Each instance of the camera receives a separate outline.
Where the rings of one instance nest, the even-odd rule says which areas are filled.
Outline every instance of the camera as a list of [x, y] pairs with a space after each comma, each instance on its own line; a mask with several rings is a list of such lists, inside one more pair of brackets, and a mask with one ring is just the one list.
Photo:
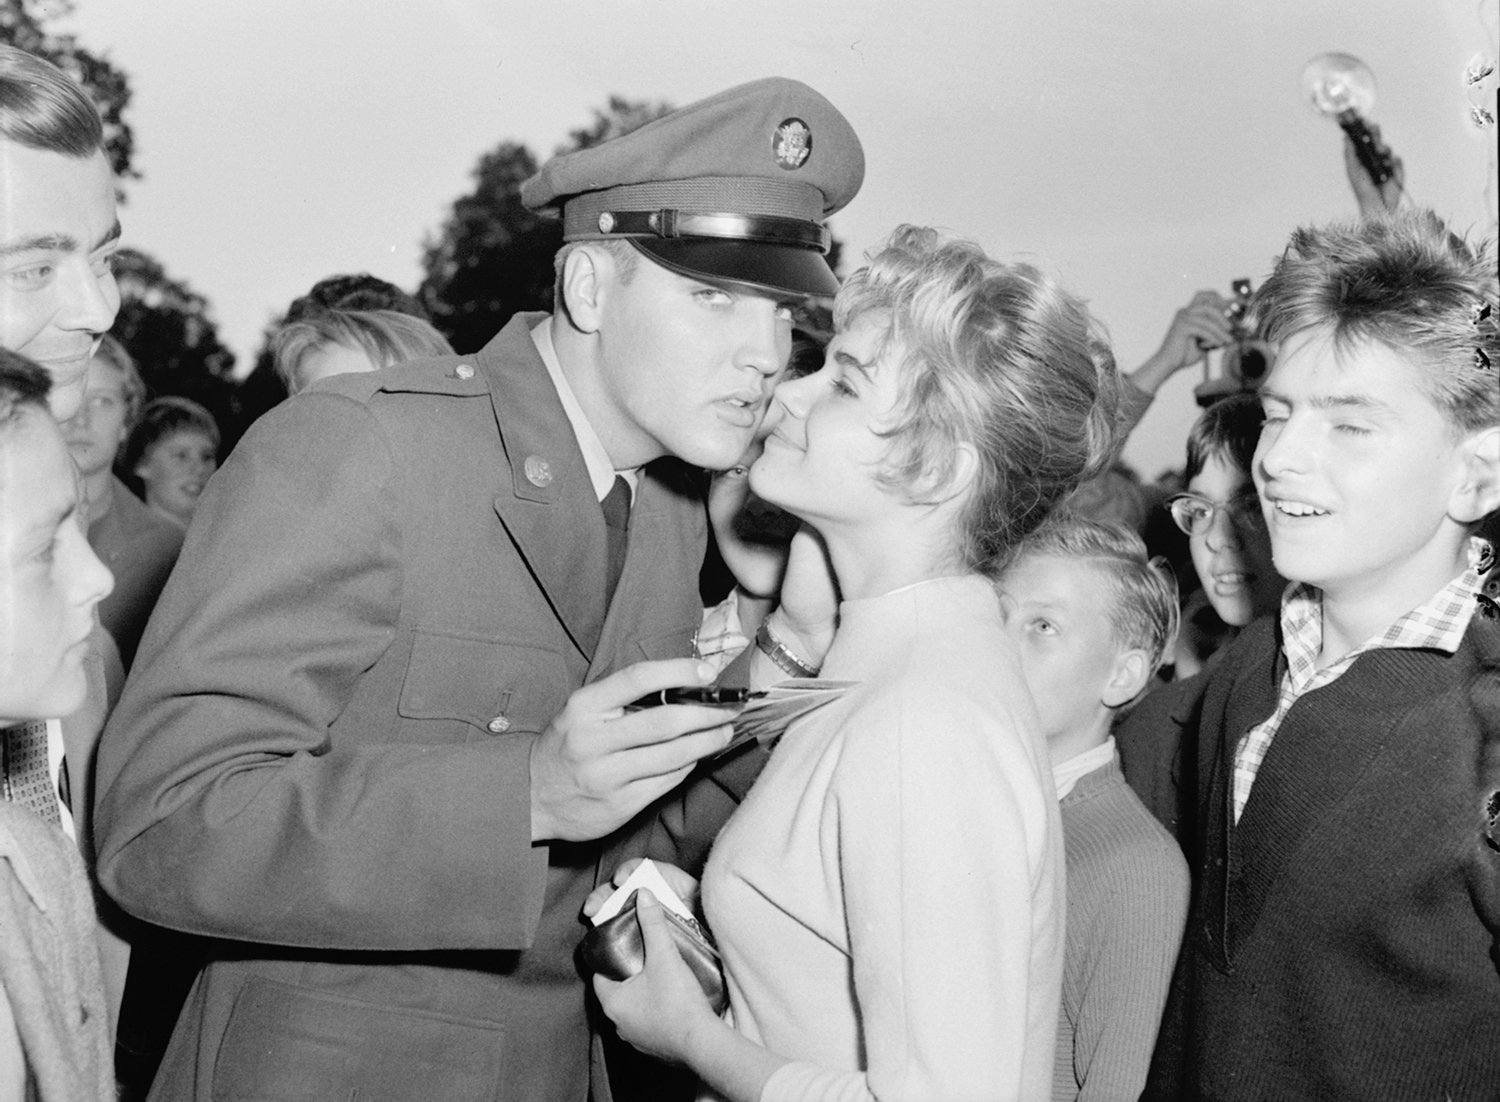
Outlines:
[[1232, 328], [1233, 340], [1222, 348], [1216, 372], [1205, 359], [1206, 379], [1193, 391], [1199, 407], [1206, 407], [1232, 394], [1256, 391], [1269, 373], [1274, 361], [1274, 351], [1267, 342], [1256, 339], [1243, 322], [1252, 294], [1250, 279], [1237, 279], [1232, 282], [1232, 298], [1224, 313]]

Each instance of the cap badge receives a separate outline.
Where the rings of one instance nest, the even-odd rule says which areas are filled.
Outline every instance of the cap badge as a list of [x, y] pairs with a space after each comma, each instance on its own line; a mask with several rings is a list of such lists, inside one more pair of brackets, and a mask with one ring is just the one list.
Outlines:
[[796, 170], [804, 164], [810, 155], [812, 144], [812, 137], [810, 129], [804, 121], [794, 116], [781, 122], [776, 129], [773, 139], [772, 147], [776, 162], [781, 169], [788, 170]]
[[606, 211], [600, 213], [598, 217], [598, 226], [599, 232], [607, 234], [611, 232], [615, 225], [615, 216], [610, 212]]
[[544, 459], [535, 455], [525, 457], [523, 468], [527, 479], [536, 487], [543, 488], [549, 485], [553, 479], [553, 474], [549, 463]]

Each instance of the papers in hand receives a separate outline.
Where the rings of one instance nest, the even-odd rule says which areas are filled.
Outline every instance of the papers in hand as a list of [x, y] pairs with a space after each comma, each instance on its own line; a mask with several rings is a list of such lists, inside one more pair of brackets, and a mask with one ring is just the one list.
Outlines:
[[728, 753], [754, 740], [764, 745], [779, 737], [794, 720], [837, 699], [859, 682], [810, 678], [795, 678], [772, 685], [749, 701], [733, 720], [734, 734], [731, 740], [718, 754]]
[[684, 918], [696, 923], [692, 910], [669, 884], [653, 861], [649, 859], [643, 859], [633, 872], [605, 901], [591, 919], [593, 925], [598, 926], [612, 918], [622, 909], [637, 890], [643, 888], [648, 889], [660, 904]]

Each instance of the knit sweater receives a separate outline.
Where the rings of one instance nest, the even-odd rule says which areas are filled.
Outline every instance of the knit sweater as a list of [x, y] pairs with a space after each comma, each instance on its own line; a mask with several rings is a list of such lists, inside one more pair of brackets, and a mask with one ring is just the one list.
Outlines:
[[839, 632], [824, 664], [823, 677], [859, 681], [843, 698], [793, 723], [713, 847], [702, 884], [705, 913], [722, 951], [736, 1028], [788, 1062], [769, 1078], [761, 1101], [859, 1099], [989, 1102], [1046, 1099], [1050, 1090], [1063, 950], [1063, 854], [1060, 819], [1046, 749], [1014, 644], [1003, 634], [995, 591], [982, 577], [942, 578], [842, 606]]
[[1496, 776], [1481, 777], [1500, 757], [1500, 624], [1476, 615], [1458, 652], [1378, 649], [1363, 654], [1336, 680], [1303, 696], [1292, 706], [1269, 749], [1238, 824], [1233, 826], [1229, 798], [1234, 744], [1272, 712], [1283, 667], [1278, 625], [1269, 619], [1247, 629], [1228, 652], [1205, 695], [1201, 750], [1205, 842], [1186, 955], [1186, 986], [1174, 995], [1174, 1017], [1185, 1023], [1186, 1096], [1222, 1100], [1405, 1102], [1418, 1099], [1496, 1102], [1500, 1089], [1500, 854], [1486, 834]]
[[1086, 774], [1061, 801], [1067, 876], [1067, 933], [1062, 999], [1052, 1097], [1055, 1102], [1114, 1102], [1138, 1097], [1143, 1086], [1187, 916], [1189, 889], [1188, 867], [1172, 837], [1159, 825], [1127, 785], [1117, 760]]

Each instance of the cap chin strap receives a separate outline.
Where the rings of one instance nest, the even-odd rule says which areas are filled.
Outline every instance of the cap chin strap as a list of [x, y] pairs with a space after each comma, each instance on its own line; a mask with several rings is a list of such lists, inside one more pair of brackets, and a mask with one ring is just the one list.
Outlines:
[[756, 242], [810, 249], [826, 255], [831, 247], [831, 234], [826, 226], [800, 219], [775, 216], [720, 213], [699, 213], [670, 209], [654, 211], [604, 211], [598, 215], [598, 232], [608, 237], [649, 236], [664, 238], [704, 238]]

